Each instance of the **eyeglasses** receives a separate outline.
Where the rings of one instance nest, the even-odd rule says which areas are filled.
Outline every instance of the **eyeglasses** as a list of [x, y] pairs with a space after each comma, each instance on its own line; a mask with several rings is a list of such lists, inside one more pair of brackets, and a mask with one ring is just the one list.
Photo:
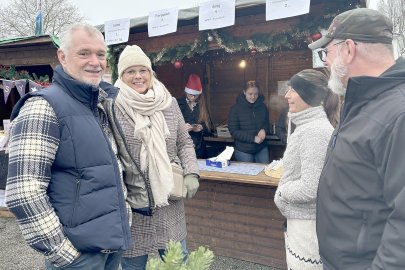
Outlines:
[[148, 74], [149, 70], [147, 69], [142, 69], [138, 70], [132, 69], [130, 69], [124, 72], [124, 73], [129, 76], [131, 76], [131, 77], [136, 75], [137, 74], [141, 75], [139, 76], [144, 76]]
[[[328, 48], [324, 47], [326, 48], [323, 48], [319, 50], [318, 51], [318, 55], [320, 59], [322, 62], [326, 62], [326, 58], [328, 53]], [[347, 40], [344, 40], [340, 41], [336, 43], [332, 44], [332, 46], [340, 44], [346, 41]]]
[[295, 93], [296, 91], [290, 86], [288, 87], [287, 87], [284, 94], [287, 95], [288, 92], [291, 91], [291, 93]]

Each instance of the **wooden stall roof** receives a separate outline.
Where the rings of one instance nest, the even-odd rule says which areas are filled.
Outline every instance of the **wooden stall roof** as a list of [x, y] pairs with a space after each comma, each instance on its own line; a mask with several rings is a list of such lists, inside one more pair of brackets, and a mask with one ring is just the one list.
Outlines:
[[[193, 8], [181, 9], [179, 10], [178, 19], [178, 21], [185, 21], [194, 19], [198, 17], [199, 15], [199, 7], [191, 7]], [[267, 2], [264, 0], [236, 0], [236, 9], [238, 9], [259, 5], [264, 4]], [[142, 17], [131, 18], [130, 21], [130, 29], [134, 28], [147, 25], [148, 20], [148, 16], [140, 16]], [[96, 26], [100, 31], [104, 32], [104, 24]]]
[[31, 66], [50, 65], [53, 69], [59, 62], [57, 58], [56, 51], [59, 47], [59, 40], [56, 36], [48, 35], [44, 35], [40, 36], [31, 36], [15, 38], [3, 39], [0, 40], [0, 53], [1, 65], [10, 66]]
[[9, 47], [29, 46], [33, 46], [43, 44], [52, 44], [56, 47], [54, 48], [59, 48], [59, 43], [60, 45], [59, 39], [58, 37], [51, 35], [43, 35], [39, 36], [32, 36], [20, 37], [12, 38], [0, 39], [0, 48]]

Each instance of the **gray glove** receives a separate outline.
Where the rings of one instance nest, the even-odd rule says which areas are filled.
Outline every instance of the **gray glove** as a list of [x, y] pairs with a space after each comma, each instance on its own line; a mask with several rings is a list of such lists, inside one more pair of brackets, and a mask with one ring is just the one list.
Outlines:
[[197, 191], [199, 187], [199, 183], [198, 176], [195, 174], [189, 174], [184, 177], [184, 186], [183, 195], [187, 195], [183, 197], [189, 198], [193, 198]]

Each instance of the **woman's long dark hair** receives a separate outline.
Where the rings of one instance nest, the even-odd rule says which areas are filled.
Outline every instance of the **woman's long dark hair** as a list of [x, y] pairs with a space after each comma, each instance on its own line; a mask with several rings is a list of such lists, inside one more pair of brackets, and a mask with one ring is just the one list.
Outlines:
[[210, 133], [212, 129], [213, 128], [211, 124], [210, 116], [207, 108], [206, 103], [205, 97], [203, 93], [201, 93], [198, 98], [199, 108], [200, 113], [199, 114], [198, 123], [204, 123], [207, 128]]
[[328, 87], [328, 76], [321, 72], [316, 70], [310, 69], [305, 69], [295, 75], [297, 75], [309, 82], [316, 85], [324, 90], [328, 93], [322, 103], [328, 119], [334, 128], [338, 124], [339, 120], [340, 99], [339, 99], [338, 95], [334, 94]]

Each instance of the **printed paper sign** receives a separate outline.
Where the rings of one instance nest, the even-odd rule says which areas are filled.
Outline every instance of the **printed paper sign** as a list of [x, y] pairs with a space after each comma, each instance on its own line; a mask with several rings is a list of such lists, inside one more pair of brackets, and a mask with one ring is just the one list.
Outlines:
[[150, 12], [148, 18], [148, 33], [149, 37], [164, 35], [170, 33], [176, 32], [177, 30], [178, 12], [178, 8], [173, 8], [171, 9], [165, 9], [157, 11]]
[[321, 68], [325, 67], [324, 63], [320, 58], [318, 54], [318, 51], [322, 49], [323, 48], [318, 48], [320, 49], [313, 50], [312, 52], [313, 68]]
[[107, 45], [111, 45], [116, 44], [123, 43], [128, 41], [129, 33], [130, 20], [129, 18], [125, 18], [123, 19], [119, 19], [105, 22], [105, 41]]
[[296, 16], [304, 14], [309, 13], [310, 7], [310, 0], [266, 0], [266, 21], [273, 20], [290, 17]]
[[287, 85], [288, 81], [277, 81], [277, 88], [278, 96], [284, 97], [286, 94], [287, 89], [288, 87]]
[[200, 3], [199, 10], [199, 30], [215, 29], [230, 26], [235, 24], [235, 0], [216, 0], [207, 2]]

